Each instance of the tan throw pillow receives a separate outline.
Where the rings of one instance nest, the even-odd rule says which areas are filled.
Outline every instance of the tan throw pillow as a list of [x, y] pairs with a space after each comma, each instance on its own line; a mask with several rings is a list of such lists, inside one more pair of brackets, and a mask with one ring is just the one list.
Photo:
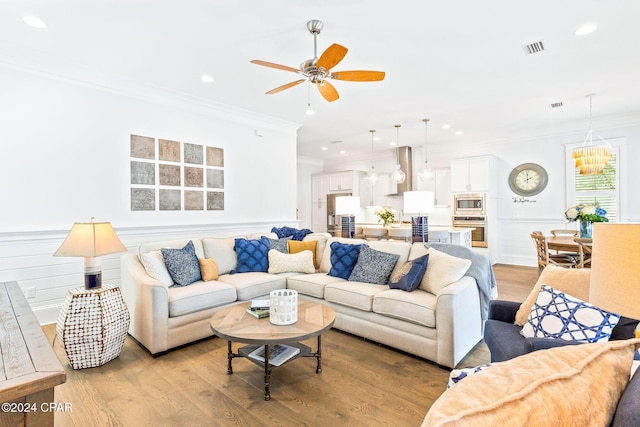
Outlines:
[[288, 243], [288, 249], [290, 254], [301, 252], [305, 250], [310, 250], [313, 255], [313, 264], [317, 269], [316, 250], [317, 240], [303, 241], [290, 240], [286, 243]]
[[[433, 247], [424, 252], [429, 254], [429, 259], [426, 271], [419, 286], [419, 288], [435, 295], [449, 284], [461, 279], [468, 270], [471, 265], [471, 260], [455, 257], [436, 250]], [[412, 251], [412, 256], [418, 253], [412, 250]]]
[[462, 380], [443, 393], [431, 407], [422, 425], [431, 427], [452, 426], [460, 427], [493, 426], [523, 426], [532, 427], [569, 426], [606, 426], [610, 424], [619, 399], [629, 380], [634, 350], [640, 345], [640, 339], [560, 347], [533, 352], [492, 366]]
[[274, 274], [277, 273], [293, 272], [308, 273], [315, 273], [315, 267], [313, 263], [313, 254], [310, 250], [306, 250], [293, 254], [286, 254], [274, 249], [268, 251], [268, 263], [269, 261], [268, 273]]
[[546, 284], [557, 290], [571, 295], [584, 301], [588, 301], [589, 296], [590, 276], [590, 269], [572, 269], [549, 265], [543, 271], [531, 292], [524, 302], [521, 305], [516, 314], [515, 321], [516, 325], [523, 326], [527, 321], [531, 308], [536, 300], [540, 291], [542, 284]]
[[202, 280], [205, 281], [217, 280], [219, 278], [218, 267], [213, 258], [200, 258], [199, 261], [201, 272]]

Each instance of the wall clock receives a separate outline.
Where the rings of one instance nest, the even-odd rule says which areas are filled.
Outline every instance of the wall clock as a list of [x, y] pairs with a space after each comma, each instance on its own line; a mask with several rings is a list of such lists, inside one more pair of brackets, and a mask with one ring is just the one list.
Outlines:
[[521, 196], [527, 197], [536, 195], [543, 191], [547, 185], [548, 181], [548, 175], [545, 169], [540, 165], [533, 163], [524, 163], [514, 168], [509, 175], [508, 182], [512, 191]]

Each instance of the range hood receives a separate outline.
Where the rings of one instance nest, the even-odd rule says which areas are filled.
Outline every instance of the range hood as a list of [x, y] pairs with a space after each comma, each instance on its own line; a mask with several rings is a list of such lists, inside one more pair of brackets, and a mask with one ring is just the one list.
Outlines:
[[411, 147], [407, 146], [397, 147], [398, 153], [398, 157], [400, 166], [402, 171], [406, 174], [406, 178], [404, 182], [400, 184], [396, 184], [397, 188], [395, 193], [388, 194], [387, 196], [398, 196], [403, 194], [404, 192], [413, 190], [412, 185], [413, 180], [412, 173], [412, 151]]

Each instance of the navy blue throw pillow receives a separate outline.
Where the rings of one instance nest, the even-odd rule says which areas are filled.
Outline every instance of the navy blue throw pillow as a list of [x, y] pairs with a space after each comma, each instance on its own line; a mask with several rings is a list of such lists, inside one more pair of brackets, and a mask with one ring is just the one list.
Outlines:
[[362, 244], [345, 244], [337, 242], [330, 243], [331, 253], [330, 258], [331, 264], [331, 268], [328, 275], [341, 278], [348, 280], [358, 260]]
[[265, 238], [258, 240], [248, 240], [244, 238], [236, 238], [235, 241], [234, 247], [237, 257], [237, 261], [236, 272], [240, 273], [247, 272], [268, 272], [268, 258], [269, 244], [267, 239]]
[[400, 289], [409, 292], [418, 288], [426, 271], [428, 262], [429, 255], [427, 254], [411, 261], [406, 262], [398, 272], [392, 276], [389, 282], [389, 287], [392, 289]]
[[189, 241], [190, 242], [181, 249], [176, 249], [162, 248], [161, 251], [168, 271], [175, 284], [179, 286], [186, 286], [197, 281], [201, 280], [201, 272], [199, 263], [193, 242]]

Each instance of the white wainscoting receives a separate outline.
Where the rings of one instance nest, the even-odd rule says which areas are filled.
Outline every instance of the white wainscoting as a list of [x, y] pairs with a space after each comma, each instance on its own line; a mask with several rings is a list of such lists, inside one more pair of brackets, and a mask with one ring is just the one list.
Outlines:
[[[53, 254], [67, 235], [68, 230], [54, 231], [0, 233], [0, 282], [17, 281], [26, 295], [28, 290], [35, 290], [35, 298], [27, 299], [33, 311], [41, 324], [55, 323], [62, 303], [68, 291], [75, 288], [84, 286], [83, 258], [54, 257]], [[214, 237], [234, 236], [257, 232], [269, 232], [272, 227], [299, 226], [295, 221], [270, 222], [266, 223], [259, 222], [245, 223], [211, 224], [120, 228], [114, 229], [131, 254], [134, 253], [140, 243], [159, 240], [209, 236]], [[120, 284], [120, 257], [122, 253], [102, 256], [103, 283]]]

